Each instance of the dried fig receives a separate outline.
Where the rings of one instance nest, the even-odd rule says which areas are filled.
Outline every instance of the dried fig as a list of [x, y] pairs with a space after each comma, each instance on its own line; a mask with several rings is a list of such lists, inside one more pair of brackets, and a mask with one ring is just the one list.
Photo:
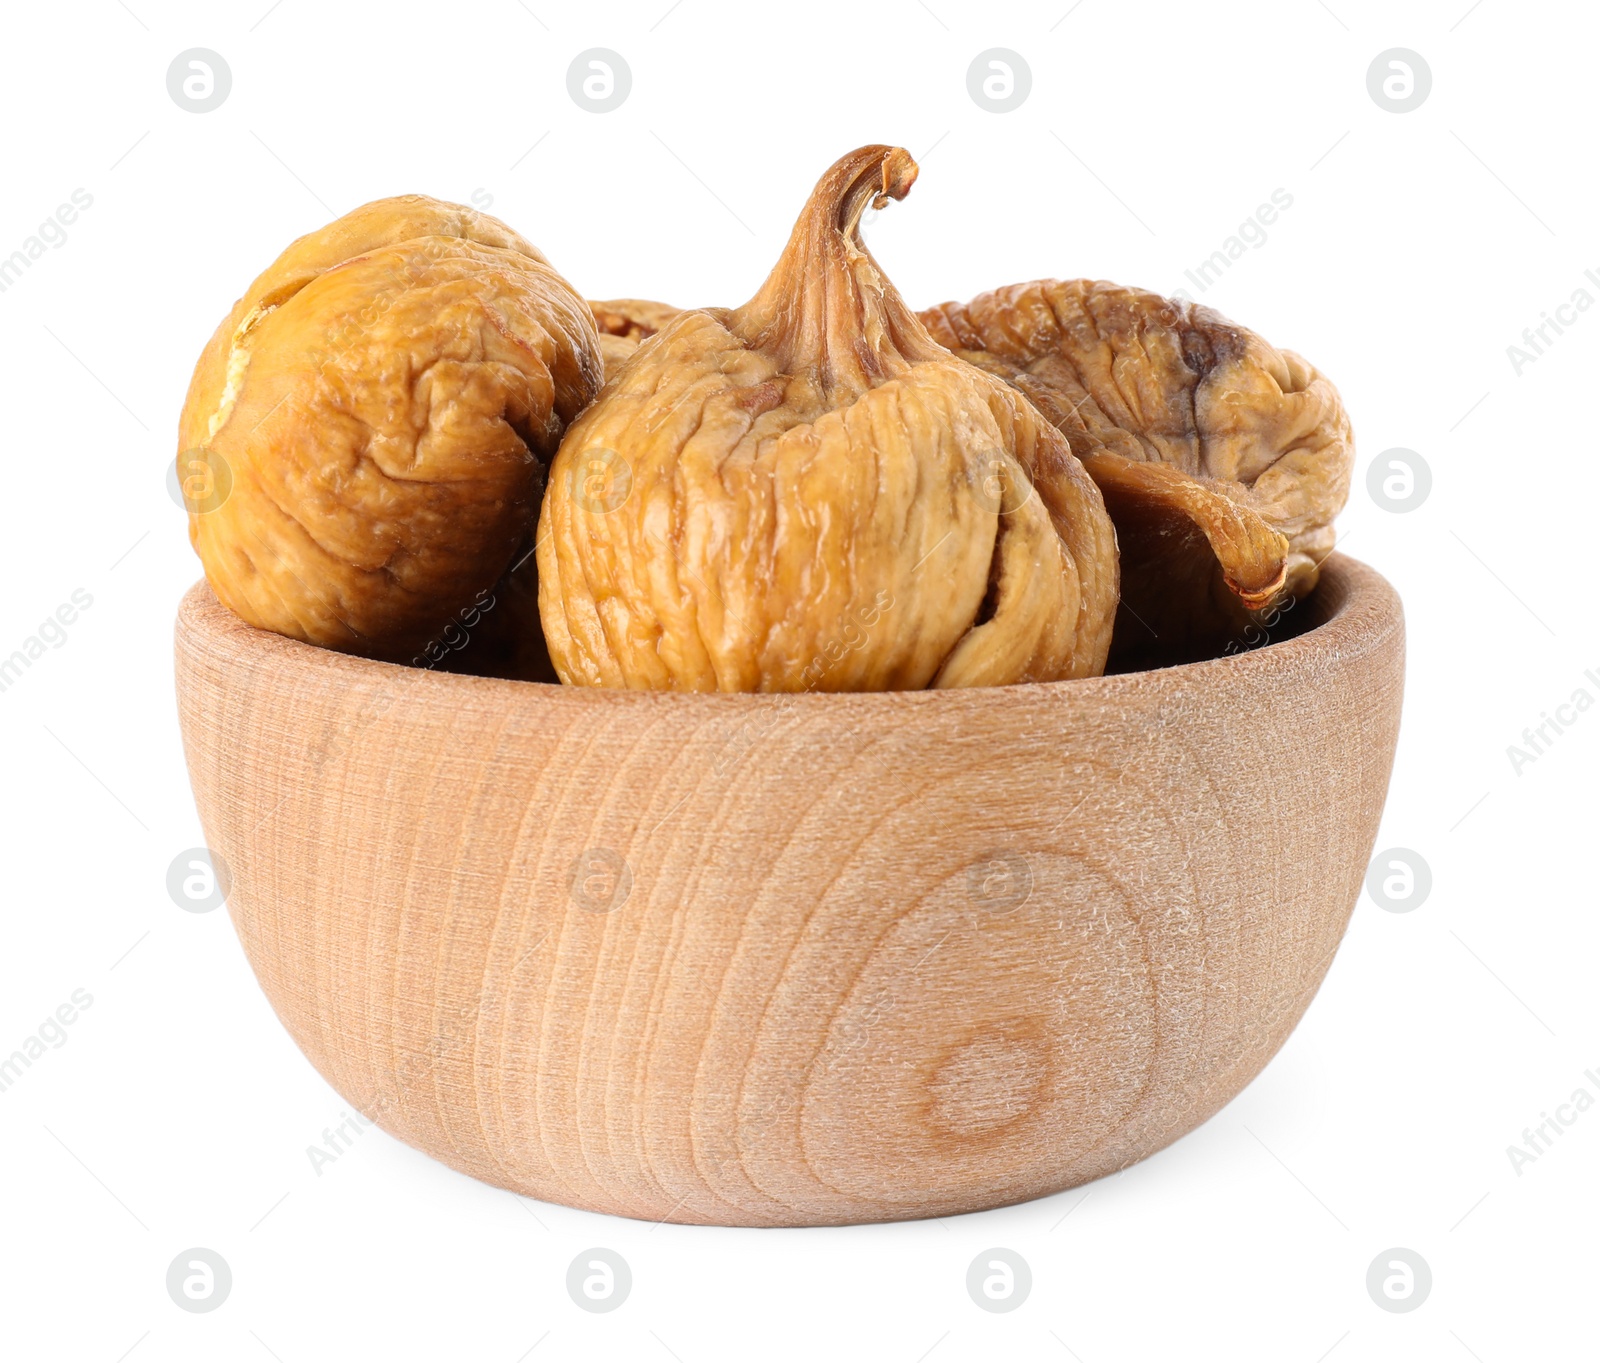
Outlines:
[[935, 344], [860, 240], [862, 213], [907, 194], [918, 170], [904, 149], [871, 145], [843, 157], [819, 181], [769, 279], [742, 308], [684, 310], [643, 341], [563, 439], [546, 492], [538, 553], [540, 610], [553, 663], [564, 682], [618, 687], [730, 691], [871, 690], [974, 685], [1085, 676], [1102, 671], [1117, 597], [1116, 540], [1100, 496], [1061, 436], [1015, 391]]
[[214, 334], [196, 367], [180, 422], [180, 471], [190, 509], [190, 536], [218, 598], [253, 625], [333, 648], [390, 659], [432, 661], [440, 632], [459, 627], [532, 539], [543, 472], [567, 425], [597, 392], [602, 377], [598, 338], [588, 307], [533, 246], [494, 218], [419, 195], [372, 202], [294, 243], [249, 288]]
[[919, 314], [936, 340], [1025, 393], [1063, 434], [1101, 489], [1120, 538], [1124, 614], [1113, 639], [1114, 670], [1214, 656], [1245, 635], [1255, 613], [1311, 591], [1334, 540], [1333, 519], [1345, 502], [1354, 452], [1350, 423], [1334, 386], [1298, 355], [1277, 349], [1208, 308], [1102, 282], [1046, 280], [997, 289], [964, 304], [945, 304]]
[[599, 301], [591, 300], [589, 304], [600, 338], [600, 346], [608, 378], [635, 351], [643, 340], [657, 331], [681, 310], [668, 305], [637, 298]]

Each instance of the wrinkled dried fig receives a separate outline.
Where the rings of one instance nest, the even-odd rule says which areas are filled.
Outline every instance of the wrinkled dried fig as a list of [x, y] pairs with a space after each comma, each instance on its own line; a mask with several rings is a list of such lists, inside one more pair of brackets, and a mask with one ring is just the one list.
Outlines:
[[964, 304], [946, 304], [919, 314], [933, 336], [951, 350], [1023, 391], [1064, 435], [1102, 491], [1120, 539], [1124, 614], [1119, 620], [1111, 654], [1115, 670], [1216, 656], [1246, 634], [1256, 612], [1308, 594], [1334, 541], [1333, 519], [1345, 502], [1354, 452], [1349, 422], [1334, 386], [1298, 355], [1277, 349], [1208, 308], [1101, 282], [1046, 280], [994, 290]]
[[477, 615], [480, 598], [531, 543], [543, 473], [567, 425], [598, 390], [601, 374], [598, 339], [588, 307], [533, 246], [496, 219], [419, 195], [372, 202], [294, 243], [253, 283], [215, 333], [196, 367], [181, 419], [179, 469], [190, 511], [190, 536], [218, 598], [253, 625], [333, 648], [395, 660], [433, 662], [440, 634]]
[[599, 301], [591, 300], [589, 304], [600, 338], [600, 347], [607, 377], [614, 373], [645, 339], [656, 332], [681, 310], [665, 304], [640, 299], [618, 299]]
[[1102, 671], [1117, 597], [1115, 535], [1099, 494], [1060, 435], [1017, 392], [937, 346], [880, 270], [858, 234], [863, 211], [907, 194], [918, 169], [905, 150], [873, 145], [844, 156], [818, 183], [768, 281], [742, 308], [683, 311], [642, 343], [562, 441], [545, 498], [538, 553], [540, 608], [553, 663], [564, 682], [618, 687], [726, 691], [871, 690], [974, 685], [1085, 676]]

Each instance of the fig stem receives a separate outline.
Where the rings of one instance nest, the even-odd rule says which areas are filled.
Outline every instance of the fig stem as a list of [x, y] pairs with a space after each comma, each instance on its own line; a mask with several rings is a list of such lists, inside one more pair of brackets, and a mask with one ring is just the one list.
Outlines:
[[918, 176], [918, 164], [904, 148], [870, 144], [837, 160], [818, 182], [797, 219], [785, 249], [759, 291], [747, 303], [729, 314], [729, 328], [750, 346], [771, 356], [785, 374], [814, 374], [825, 392], [836, 398], [866, 390], [903, 365], [943, 354], [876, 264], [860, 237], [860, 222], [868, 206], [880, 207], [906, 196]]
[[[898, 147], [861, 149], [881, 154], [874, 168], [870, 158], [839, 196], [838, 231], [855, 244], [860, 245], [859, 226], [867, 206], [880, 211], [889, 200], [902, 201], [916, 180], [920, 169], [909, 153]], [[855, 153], [836, 164], [832, 171], [838, 171], [860, 153]], [[880, 173], [875, 177], [872, 172], [875, 168]]]

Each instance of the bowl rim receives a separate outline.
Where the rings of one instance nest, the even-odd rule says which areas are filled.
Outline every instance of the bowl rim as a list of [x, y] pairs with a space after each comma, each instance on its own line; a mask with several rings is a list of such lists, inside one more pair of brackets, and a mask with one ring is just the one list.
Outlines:
[[1030, 702], [1058, 705], [1067, 699], [1105, 705], [1155, 687], [1177, 689], [1224, 687], [1313, 668], [1330, 656], [1356, 656], [1373, 650], [1404, 624], [1398, 592], [1375, 568], [1342, 553], [1330, 553], [1322, 562], [1318, 587], [1305, 603], [1326, 617], [1288, 638], [1207, 660], [1095, 677], [983, 687], [865, 692], [684, 692], [592, 687], [447, 673], [343, 653], [249, 625], [218, 600], [204, 577], [191, 586], [179, 603], [175, 628], [177, 647], [199, 642], [201, 650], [253, 656], [284, 674], [382, 688], [395, 683], [439, 691], [441, 700], [458, 705], [473, 701], [588, 707], [634, 706], [735, 714], [801, 707], [808, 710], [880, 709], [927, 705], [950, 707], [990, 705], [998, 694], [1017, 704]]

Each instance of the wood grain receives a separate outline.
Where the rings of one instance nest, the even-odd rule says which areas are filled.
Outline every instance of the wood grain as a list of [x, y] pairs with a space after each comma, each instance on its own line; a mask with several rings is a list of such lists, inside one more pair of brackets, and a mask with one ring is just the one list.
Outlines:
[[177, 625], [177, 685], [189, 769], [208, 842], [232, 870], [231, 916], [265, 993], [309, 1060], [345, 1098], [395, 1136], [478, 1178], [539, 1198], [632, 1217], [733, 1225], [806, 1225], [945, 1215], [1028, 1199], [1107, 1174], [1162, 1148], [1228, 1103], [1278, 1050], [1322, 980], [1360, 889], [1386, 791], [1400, 713], [1404, 644], [1399, 598], [1373, 570], [1336, 555], [1302, 616], [1316, 627], [1271, 646], [1202, 664], [1090, 680], [960, 691], [784, 697], [621, 693], [446, 675], [346, 657], [248, 628], [199, 585], [184, 598]]

